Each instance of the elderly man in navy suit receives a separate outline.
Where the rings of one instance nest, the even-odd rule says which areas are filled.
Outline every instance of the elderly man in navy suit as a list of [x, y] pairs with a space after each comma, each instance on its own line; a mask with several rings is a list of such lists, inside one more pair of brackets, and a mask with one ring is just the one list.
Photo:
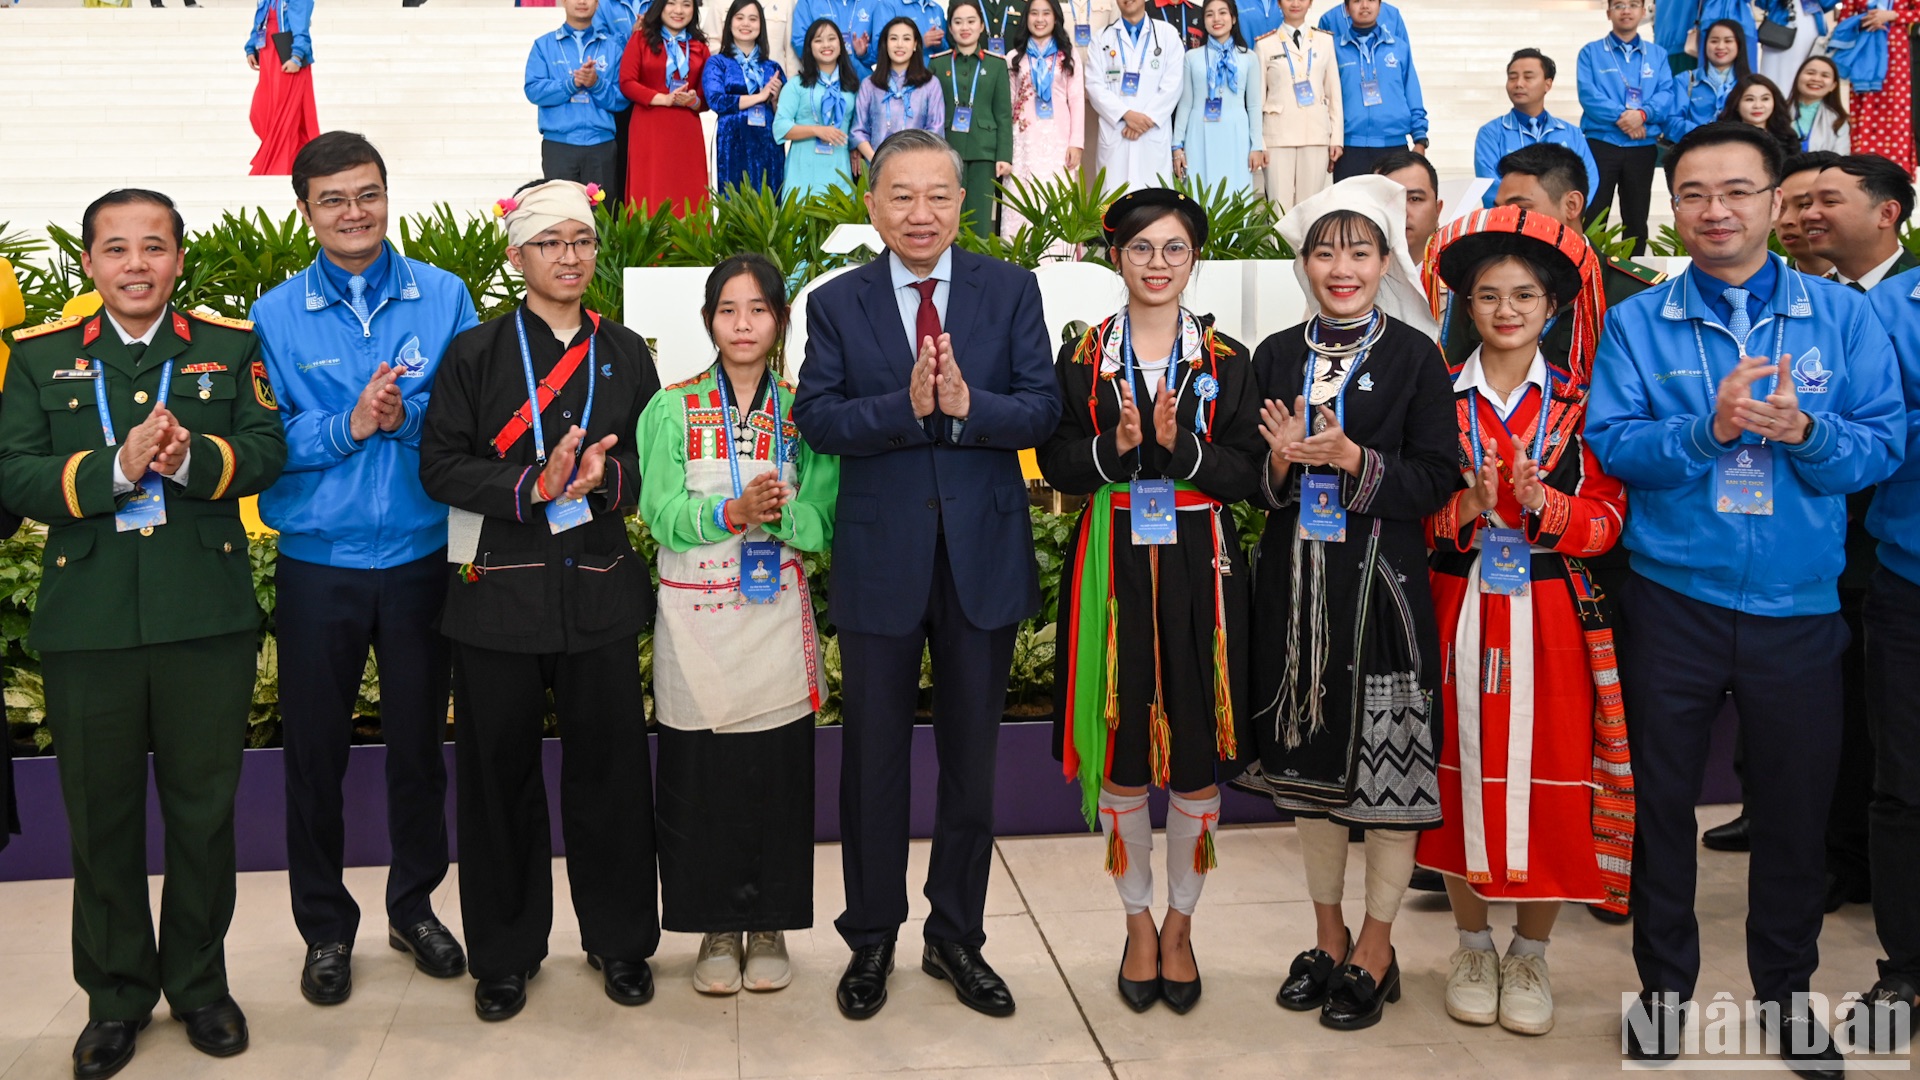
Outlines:
[[898, 928], [906, 919], [910, 748], [923, 648], [930, 645], [934, 675], [933, 722], [940, 767], [922, 971], [952, 983], [960, 1002], [990, 1016], [1010, 1016], [1015, 1006], [1007, 986], [983, 959], [983, 910], [991, 860], [996, 743], [1018, 622], [1038, 611], [1039, 599], [1025, 488], [1016, 453], [1049, 437], [1060, 414], [1037, 280], [1025, 269], [954, 248], [963, 199], [961, 160], [946, 142], [922, 130], [905, 130], [884, 141], [872, 161], [868, 213], [888, 248], [885, 256], [816, 290], [808, 303], [806, 357], [793, 410], [801, 433], [818, 452], [842, 457], [830, 606], [842, 650], [845, 701], [841, 804], [846, 909], [835, 925], [854, 952], [836, 993], [840, 1010], [851, 1019], [869, 1018], [884, 1005]]

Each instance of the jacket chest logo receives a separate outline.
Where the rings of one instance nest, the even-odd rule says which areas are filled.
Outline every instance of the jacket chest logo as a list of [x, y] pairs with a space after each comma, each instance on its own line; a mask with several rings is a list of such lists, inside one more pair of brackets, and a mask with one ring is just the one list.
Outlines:
[[1817, 347], [1809, 350], [1793, 363], [1792, 374], [1796, 392], [1800, 394], [1828, 394], [1831, 371], [1825, 368], [1820, 355], [1820, 351]]

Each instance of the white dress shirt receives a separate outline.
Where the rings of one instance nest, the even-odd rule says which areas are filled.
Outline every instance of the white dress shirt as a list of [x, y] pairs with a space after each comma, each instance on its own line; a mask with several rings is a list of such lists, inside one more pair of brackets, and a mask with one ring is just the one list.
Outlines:
[[[124, 345], [142, 344], [150, 346], [163, 320], [167, 318], [171, 310], [170, 306], [164, 310], [153, 321], [143, 335], [134, 338], [108, 311], [102, 310], [111, 327]], [[125, 476], [117, 451], [113, 456], [112, 473], [113, 491], [116, 496], [132, 492], [137, 485]], [[187, 485], [191, 451], [190, 446], [178, 469], [169, 479], [182, 486]], [[100, 377], [105, 378], [104, 371]]]

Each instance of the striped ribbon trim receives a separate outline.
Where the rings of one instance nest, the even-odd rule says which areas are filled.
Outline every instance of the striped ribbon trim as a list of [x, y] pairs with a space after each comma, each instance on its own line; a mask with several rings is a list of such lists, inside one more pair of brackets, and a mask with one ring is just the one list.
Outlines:
[[225, 496], [234, 478], [236, 466], [236, 457], [232, 447], [225, 439], [215, 435], [205, 435], [220, 452], [222, 461], [220, 478], [211, 496], [212, 499], [217, 500]]
[[93, 451], [83, 451], [72, 455], [67, 459], [62, 472], [62, 493], [69, 515], [77, 519], [84, 516], [80, 503], [77, 487], [77, 472], [82, 462]]

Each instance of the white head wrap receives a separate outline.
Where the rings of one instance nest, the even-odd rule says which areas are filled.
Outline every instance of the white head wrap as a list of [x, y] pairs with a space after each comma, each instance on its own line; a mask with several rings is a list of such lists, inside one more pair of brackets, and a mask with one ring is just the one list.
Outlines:
[[502, 218], [508, 233], [509, 245], [517, 247], [544, 231], [567, 221], [578, 221], [592, 227], [594, 223], [593, 206], [598, 194], [597, 186], [585, 186], [568, 180], [551, 180], [525, 189], [513, 197], [495, 202], [495, 213]]
[[1407, 324], [1436, 339], [1440, 332], [1421, 284], [1417, 265], [1407, 248], [1405, 187], [1385, 176], [1366, 175], [1347, 178], [1298, 203], [1279, 223], [1278, 233], [1296, 251], [1295, 269], [1307, 298], [1309, 318], [1321, 312], [1307, 276], [1307, 253], [1302, 250], [1306, 236], [1316, 221], [1330, 213], [1342, 210], [1357, 211], [1380, 227], [1388, 238], [1388, 269], [1379, 286], [1376, 304], [1389, 316]]

